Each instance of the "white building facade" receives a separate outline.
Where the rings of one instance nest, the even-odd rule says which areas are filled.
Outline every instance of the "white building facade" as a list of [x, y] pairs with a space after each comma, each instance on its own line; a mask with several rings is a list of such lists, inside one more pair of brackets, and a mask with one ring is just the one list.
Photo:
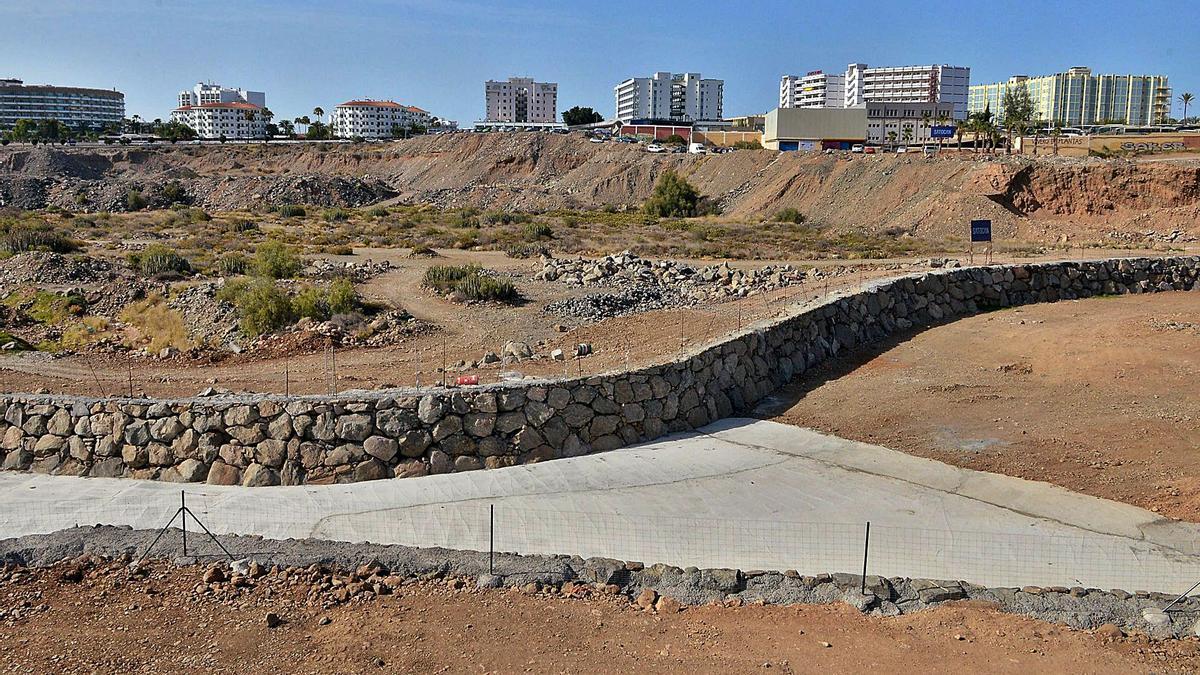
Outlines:
[[892, 145], [926, 144], [937, 141], [932, 136], [931, 128], [935, 126], [955, 126], [950, 122], [954, 112], [954, 104], [947, 102], [897, 102], [873, 101], [865, 104], [867, 115], [867, 142], [873, 144]]
[[222, 85], [211, 83], [197, 83], [192, 89], [181, 91], [178, 96], [178, 107], [195, 106], [213, 103], [234, 103], [239, 102], [252, 104], [260, 108], [266, 108], [265, 93], [221, 86]]
[[186, 125], [196, 131], [199, 138], [214, 140], [258, 139], [266, 137], [266, 121], [262, 107], [244, 102], [218, 103], [179, 106], [172, 113], [172, 120]]
[[45, 85], [29, 85], [18, 79], [0, 79], [0, 129], [11, 129], [19, 119], [38, 120], [54, 119], [74, 129], [101, 130], [107, 127], [120, 127], [124, 116], [124, 96], [120, 91], [99, 89]]
[[873, 102], [908, 103], [946, 103], [952, 105], [953, 119], [966, 119], [970, 86], [970, 69], [965, 67], [942, 65], [933, 65], [869, 68], [865, 63], [849, 64], [844, 77], [844, 107], [860, 107]]
[[330, 121], [334, 135], [346, 138], [360, 137], [367, 139], [377, 139], [399, 137], [412, 132], [416, 126], [426, 130], [430, 125], [432, 118], [428, 112], [414, 106], [409, 106], [388, 100], [375, 100], [366, 99], [345, 102], [336, 106], [330, 117]]
[[496, 81], [490, 80], [485, 83], [486, 122], [495, 123], [533, 123], [538, 124], [553, 123], [557, 122], [557, 83], [544, 83], [536, 82], [531, 78], [510, 77], [507, 81]]
[[845, 76], [825, 73], [817, 69], [802, 76], [785, 75], [781, 78], [779, 102], [779, 108], [845, 108]]
[[723, 80], [702, 78], [699, 73], [674, 74], [669, 72], [656, 72], [653, 76], [646, 78], [629, 78], [614, 87], [616, 119], [625, 123], [637, 119], [667, 120], [676, 122], [721, 120], [723, 116]]

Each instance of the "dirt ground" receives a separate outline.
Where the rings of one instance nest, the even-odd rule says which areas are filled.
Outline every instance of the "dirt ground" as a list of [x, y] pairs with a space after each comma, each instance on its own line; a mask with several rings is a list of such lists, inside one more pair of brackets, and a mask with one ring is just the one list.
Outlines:
[[[623, 596], [565, 597], [553, 591], [475, 590], [468, 580], [429, 581], [403, 585], [392, 594], [325, 607], [310, 602], [306, 583], [259, 584], [214, 594], [201, 582], [202, 568], [157, 566], [148, 578], [129, 579], [119, 564], [91, 573], [80, 583], [60, 582], [61, 570], [23, 571], [0, 583], [0, 670], [7, 672], [106, 673], [110, 672], [349, 673], [512, 672], [605, 673], [653, 672], [917, 672], [1060, 673], [1194, 672], [1200, 665], [1200, 642], [1194, 639], [1163, 642], [1078, 631], [964, 602], [896, 618], [866, 617], [849, 606], [703, 606], [668, 615], [643, 612]], [[278, 615], [281, 625], [267, 627], [267, 612]]]
[[[337, 261], [389, 260], [397, 269], [368, 281], [359, 290], [366, 298], [403, 309], [438, 329], [391, 346], [293, 355], [286, 358], [230, 357], [215, 363], [96, 354], [59, 357], [36, 351], [0, 356], [0, 390], [61, 392], [95, 396], [127, 395], [190, 396], [210, 386], [242, 391], [302, 394], [328, 393], [335, 373], [337, 390], [440, 384], [443, 363], [450, 367], [449, 382], [459, 375], [478, 375], [481, 383], [496, 382], [507, 374], [554, 376], [592, 374], [660, 362], [737, 330], [741, 326], [786, 313], [794, 305], [870, 279], [912, 272], [913, 258], [852, 262], [835, 260], [729, 261], [731, 267], [754, 268], [777, 262], [830, 269], [847, 268], [856, 271], [734, 301], [718, 302], [680, 310], [653, 311], [593, 323], [554, 316], [542, 310], [549, 301], [617, 290], [598, 287], [581, 288], [529, 279], [540, 264], [535, 260], [514, 260], [499, 252], [442, 251], [439, 258], [410, 258], [406, 249], [359, 249], [354, 256], [329, 256]], [[461, 264], [473, 262], [502, 273], [522, 275], [517, 284], [527, 301], [516, 307], [487, 303], [467, 305], [454, 304], [421, 287], [423, 271], [434, 264]], [[459, 372], [453, 368], [459, 360], [476, 361], [489, 351], [499, 354], [507, 340], [526, 341], [544, 358], [503, 366], [496, 365]], [[556, 347], [570, 355], [578, 343], [592, 344], [593, 356], [558, 363], [547, 358]], [[1103, 249], [1071, 250], [1070, 257], [1091, 258], [1148, 254], [1144, 252]], [[1026, 257], [998, 256], [995, 262], [1032, 261], [1063, 257], [1063, 250], [1051, 256]], [[701, 266], [725, 261], [687, 261]]]
[[803, 380], [783, 392], [787, 401], [772, 411], [775, 420], [801, 425], [970, 468], [1050, 482], [1080, 492], [1133, 504], [1178, 519], [1200, 521], [1200, 300], [1200, 293], [1180, 293], [1093, 299], [1022, 307], [967, 318], [890, 343], [858, 359], [833, 362], [806, 382], [823, 382], [809, 390]]
[[[358, 289], [365, 298], [404, 309], [437, 329], [390, 347], [350, 349], [333, 354], [319, 352], [280, 358], [230, 357], [212, 365], [181, 358], [166, 361], [120, 355], [75, 355], [59, 358], [33, 351], [0, 357], [0, 388], [9, 391], [47, 390], [92, 395], [127, 395], [131, 383], [135, 395], [190, 396], [211, 385], [238, 391], [306, 393], [329, 393], [334, 369], [338, 390], [440, 384], [442, 364], [449, 366], [448, 381], [460, 375], [478, 375], [481, 383], [496, 382], [505, 374], [557, 376], [591, 374], [662, 361], [701, 344], [707, 344], [751, 322], [783, 314], [793, 302], [808, 300], [871, 278], [899, 274], [896, 260], [860, 264], [862, 271], [759, 294], [734, 302], [719, 302], [682, 309], [653, 311], [595, 322], [554, 316], [543, 309], [548, 302], [591, 293], [616, 292], [619, 288], [573, 287], [557, 282], [533, 281], [530, 276], [541, 267], [537, 260], [514, 260], [498, 252], [467, 252], [444, 250], [438, 258], [409, 258], [405, 249], [370, 249], [336, 260], [388, 260], [399, 268], [371, 280]], [[516, 282], [526, 301], [515, 307], [495, 303], [455, 304], [420, 286], [423, 273], [431, 266], [474, 262], [501, 273], [522, 275]], [[475, 361], [489, 351], [498, 354], [508, 340], [528, 342], [541, 358], [503, 366], [497, 365], [458, 372], [454, 367], [459, 360]], [[591, 344], [594, 354], [580, 360], [553, 361], [548, 358], [556, 347], [571, 355], [579, 342]], [[757, 268], [768, 262], [730, 262], [733, 267]], [[843, 267], [841, 260], [819, 263], [826, 268]], [[691, 261], [704, 266], [714, 261]]]

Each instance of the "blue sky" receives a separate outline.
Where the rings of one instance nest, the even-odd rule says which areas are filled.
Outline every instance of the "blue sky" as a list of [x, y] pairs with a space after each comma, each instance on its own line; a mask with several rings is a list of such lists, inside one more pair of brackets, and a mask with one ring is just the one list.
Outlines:
[[117, 88], [126, 93], [127, 115], [168, 118], [178, 91], [203, 79], [267, 92], [267, 104], [279, 118], [291, 118], [356, 97], [391, 98], [467, 124], [483, 115], [483, 81], [521, 74], [559, 83], [559, 110], [575, 105], [592, 106], [611, 117], [613, 85], [627, 77], [663, 70], [696, 72], [725, 80], [725, 111], [728, 116], [764, 111], [776, 105], [779, 76], [816, 69], [841, 72], [850, 61], [887, 65], [945, 63], [972, 67], [972, 83], [994, 82], [1015, 73], [1044, 74], [1083, 64], [1102, 72], [1167, 74], [1176, 93], [1200, 90], [1200, 6], [1193, 2], [1156, 0], [1071, 2], [998, 0], [989, 3], [776, 0], [627, 2], [436, 0], [3, 0], [0, 4], [0, 77], [18, 77], [30, 82]]

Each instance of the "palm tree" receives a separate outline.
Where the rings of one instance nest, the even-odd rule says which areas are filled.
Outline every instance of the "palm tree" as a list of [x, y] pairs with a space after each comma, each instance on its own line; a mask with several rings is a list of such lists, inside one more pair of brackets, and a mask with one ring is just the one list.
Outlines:
[[1193, 94], [1189, 92], [1183, 92], [1177, 99], [1183, 104], [1183, 113], [1181, 121], [1186, 121], [1188, 117], [1187, 114], [1188, 105], [1194, 100]]
[[1062, 134], [1062, 130], [1061, 125], [1056, 122], [1051, 131], [1051, 138], [1053, 155], [1057, 156], [1059, 152], [1059, 139]]
[[319, 120], [324, 116], [325, 112], [322, 108], [318, 106], [313, 109], [313, 116]]

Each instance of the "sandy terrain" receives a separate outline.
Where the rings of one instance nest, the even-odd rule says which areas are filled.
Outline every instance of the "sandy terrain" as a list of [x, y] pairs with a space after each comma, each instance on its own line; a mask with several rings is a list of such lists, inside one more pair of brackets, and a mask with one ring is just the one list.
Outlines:
[[[59, 570], [17, 574], [17, 579], [0, 583], [0, 659], [6, 672], [295, 672], [299, 673], [450, 672], [920, 672], [1059, 673], [1194, 672], [1200, 665], [1200, 643], [1194, 640], [1152, 643], [1140, 636], [1114, 637], [1069, 629], [971, 604], [955, 604], [891, 620], [864, 616], [847, 605], [801, 606], [698, 607], [674, 614], [647, 614], [621, 595], [585, 599], [503, 590], [453, 590], [447, 582], [434, 581], [405, 585], [394, 594], [325, 608], [310, 602], [307, 583], [263, 584], [211, 594], [202, 583], [200, 568], [159, 569], [148, 578], [129, 580], [119, 566], [91, 572], [81, 584], [62, 583]], [[268, 628], [265, 613], [276, 612], [283, 624]]]
[[811, 427], [970, 468], [1053, 482], [1069, 489], [1138, 505], [1178, 519], [1200, 520], [1200, 334], [1200, 292], [1096, 299], [1023, 307], [973, 317], [895, 341], [857, 359], [834, 362], [807, 382], [824, 382], [806, 391], [807, 383], [797, 383], [787, 391], [790, 400], [770, 412], [781, 412], [773, 419]]

